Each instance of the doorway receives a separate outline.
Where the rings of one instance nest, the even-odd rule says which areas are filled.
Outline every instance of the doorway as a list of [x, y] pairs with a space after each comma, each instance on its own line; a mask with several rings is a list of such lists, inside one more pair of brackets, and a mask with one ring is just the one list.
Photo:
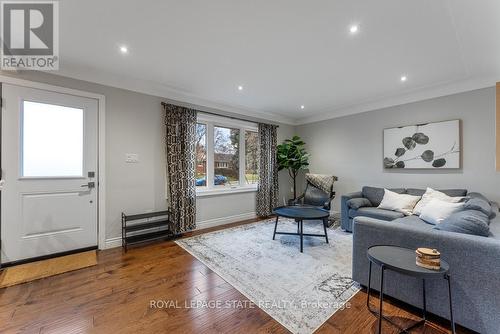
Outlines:
[[2, 179], [4, 183], [1, 195], [1, 260], [3, 264], [17, 262], [90, 248], [97, 248], [98, 243], [99, 131], [99, 99], [12, 84], [2, 84]]

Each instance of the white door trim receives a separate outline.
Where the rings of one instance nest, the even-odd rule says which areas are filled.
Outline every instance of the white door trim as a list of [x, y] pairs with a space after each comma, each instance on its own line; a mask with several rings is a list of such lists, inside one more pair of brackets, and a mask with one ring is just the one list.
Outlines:
[[106, 248], [106, 235], [105, 230], [106, 214], [105, 216], [106, 209], [105, 194], [106, 194], [105, 171], [105, 95], [94, 93], [58, 86], [38, 82], [15, 78], [10, 76], [0, 75], [0, 83], [4, 83], [8, 84], [37, 89], [66, 94], [95, 99], [98, 100], [98, 175], [99, 177], [97, 190], [98, 202], [98, 248], [102, 250]]

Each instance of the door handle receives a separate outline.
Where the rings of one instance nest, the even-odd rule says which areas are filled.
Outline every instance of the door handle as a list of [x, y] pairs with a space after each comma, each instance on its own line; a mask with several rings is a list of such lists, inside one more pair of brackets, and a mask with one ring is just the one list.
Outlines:
[[86, 187], [90, 189], [95, 188], [95, 182], [89, 182], [86, 184], [80, 186], [82, 187]]

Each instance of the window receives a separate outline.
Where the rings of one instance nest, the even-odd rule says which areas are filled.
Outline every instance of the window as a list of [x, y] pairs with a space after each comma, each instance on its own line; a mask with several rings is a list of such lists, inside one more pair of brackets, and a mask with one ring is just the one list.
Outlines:
[[206, 143], [207, 125], [198, 123], [196, 129], [196, 169], [195, 173], [196, 175], [196, 186], [206, 186], [207, 166], [206, 154], [207, 152], [206, 147]]
[[83, 177], [83, 131], [84, 126], [83, 113], [81, 109], [28, 101], [23, 101], [22, 116], [22, 165], [21, 172], [23, 177]]
[[200, 194], [230, 190], [239, 190], [243, 191], [256, 189], [258, 181], [258, 162], [259, 156], [257, 127], [254, 123], [239, 121], [224, 117], [198, 113], [196, 153], [196, 184]]
[[247, 184], [257, 184], [259, 179], [257, 178], [259, 177], [258, 173], [259, 157], [260, 152], [259, 150], [258, 133], [253, 131], [248, 131], [248, 129], [245, 133], [245, 180]]
[[230, 187], [239, 185], [239, 129], [236, 129], [214, 126], [214, 186], [223, 186]]

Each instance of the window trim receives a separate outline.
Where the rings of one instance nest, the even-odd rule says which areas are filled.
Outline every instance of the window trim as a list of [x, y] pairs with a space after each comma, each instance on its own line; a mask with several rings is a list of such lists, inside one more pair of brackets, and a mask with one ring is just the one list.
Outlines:
[[242, 193], [252, 192], [256, 192], [257, 190], [257, 185], [255, 184], [256, 185], [238, 186], [229, 188], [211, 188], [200, 186], [196, 188], [204, 188], [202, 189], [196, 189], [196, 196], [199, 197], [205, 197], [223, 195]]
[[[206, 196], [229, 193], [234, 193], [251, 192], [257, 190], [258, 184], [245, 184], [246, 158], [246, 154], [245, 131], [259, 132], [257, 123], [243, 121], [221, 116], [211, 115], [199, 112], [197, 118], [197, 123], [206, 125], [206, 186], [197, 186], [196, 189], [197, 196]], [[240, 130], [239, 143], [239, 184], [235, 186], [227, 187], [214, 186], [214, 127], [217, 126]]]

